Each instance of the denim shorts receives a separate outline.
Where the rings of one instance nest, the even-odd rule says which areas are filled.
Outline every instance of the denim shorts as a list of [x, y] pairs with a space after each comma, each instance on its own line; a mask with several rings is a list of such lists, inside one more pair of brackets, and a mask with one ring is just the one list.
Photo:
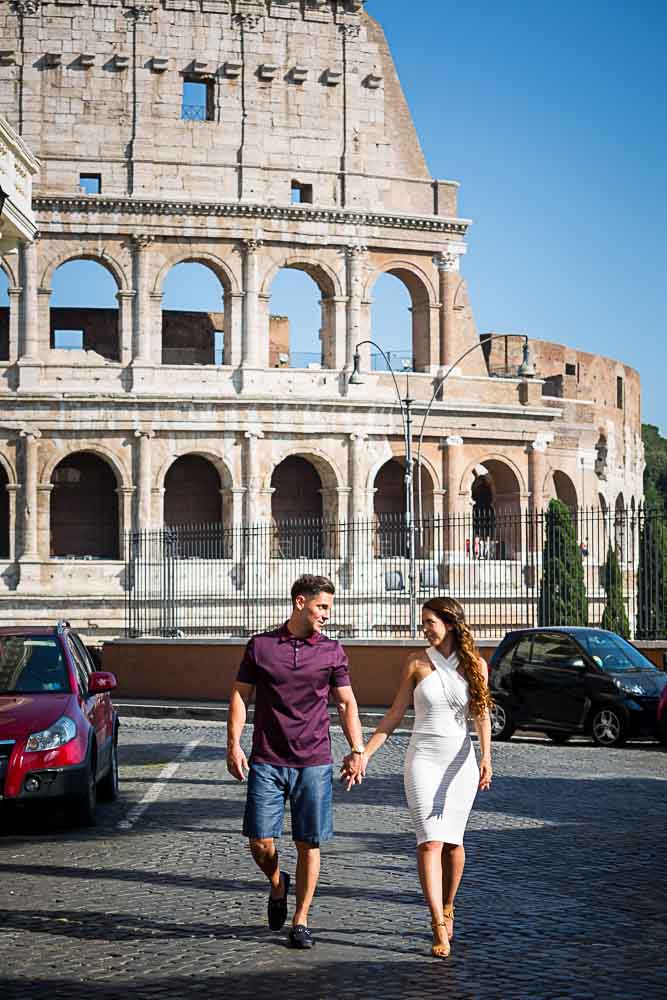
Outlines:
[[316, 846], [332, 838], [333, 834], [332, 798], [333, 794], [333, 765], [329, 764], [297, 768], [279, 766], [263, 763], [251, 763], [249, 776], [243, 828], [243, 834], [252, 839], [277, 838], [282, 835], [285, 804], [290, 801], [293, 840], [308, 843]]

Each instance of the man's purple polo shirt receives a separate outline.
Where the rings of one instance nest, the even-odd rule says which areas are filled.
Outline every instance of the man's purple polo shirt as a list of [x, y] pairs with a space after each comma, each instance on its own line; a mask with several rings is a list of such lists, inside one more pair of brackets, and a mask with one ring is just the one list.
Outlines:
[[290, 634], [286, 624], [275, 630], [255, 636], [248, 642], [237, 678], [238, 682], [255, 685], [255, 706], [252, 762], [292, 767], [314, 766], [332, 763], [329, 729], [328, 700], [330, 687], [350, 686], [347, 657], [341, 645], [336, 641], [317, 633], [306, 639], [299, 639]]

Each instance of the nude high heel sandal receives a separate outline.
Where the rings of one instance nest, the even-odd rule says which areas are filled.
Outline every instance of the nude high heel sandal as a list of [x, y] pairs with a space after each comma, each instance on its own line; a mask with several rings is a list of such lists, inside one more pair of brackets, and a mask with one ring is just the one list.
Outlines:
[[455, 908], [453, 904], [450, 904], [443, 907], [443, 921], [452, 920], [452, 932], [448, 935], [450, 942], [454, 937], [454, 920]]
[[[440, 958], [446, 958], [450, 955], [451, 948], [446, 930], [446, 925], [444, 920], [432, 920], [431, 923], [433, 933], [434, 941], [431, 948], [431, 953], [433, 957]], [[445, 927], [445, 942], [437, 941], [437, 928]]]

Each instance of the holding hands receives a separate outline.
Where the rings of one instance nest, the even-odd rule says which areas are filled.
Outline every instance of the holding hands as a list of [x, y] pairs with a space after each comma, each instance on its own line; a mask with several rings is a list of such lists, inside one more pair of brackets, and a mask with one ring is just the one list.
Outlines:
[[340, 773], [340, 780], [346, 787], [346, 791], [349, 791], [354, 784], [361, 784], [365, 776], [368, 763], [368, 758], [366, 752], [361, 749], [353, 749], [350, 753], [346, 755], [341, 766]]

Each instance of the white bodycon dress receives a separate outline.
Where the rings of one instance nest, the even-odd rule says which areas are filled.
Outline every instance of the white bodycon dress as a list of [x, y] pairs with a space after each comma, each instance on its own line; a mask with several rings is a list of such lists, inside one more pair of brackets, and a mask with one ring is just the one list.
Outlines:
[[468, 730], [468, 683], [458, 671], [458, 655], [454, 653], [446, 658], [432, 646], [426, 650], [434, 671], [417, 684], [414, 691], [415, 722], [405, 761], [404, 786], [418, 845], [427, 841], [439, 841], [452, 844], [462, 844], [467, 821], [478, 788], [479, 771]]

